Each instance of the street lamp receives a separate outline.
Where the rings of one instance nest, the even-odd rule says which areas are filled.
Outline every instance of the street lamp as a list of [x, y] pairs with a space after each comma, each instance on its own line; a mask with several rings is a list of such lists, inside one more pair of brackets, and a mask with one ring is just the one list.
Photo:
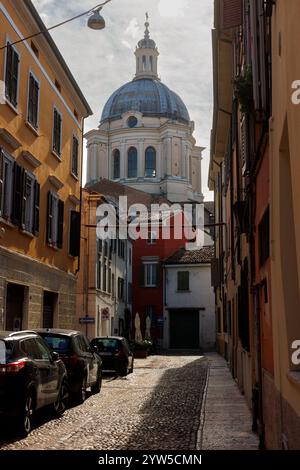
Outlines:
[[97, 5], [93, 8], [71, 18], [57, 24], [49, 28], [45, 28], [45, 29], [24, 38], [16, 41], [12, 43], [8, 43], [1, 47], [0, 46], [0, 51], [10, 46], [20, 43], [37, 36], [41, 34], [45, 34], [45, 33], [63, 25], [81, 17], [85, 16], [90, 15], [88, 20], [87, 25], [90, 29], [96, 30], [100, 30], [105, 28], [105, 21], [100, 12], [104, 6], [112, 0], [107, 0], [102, 3]]

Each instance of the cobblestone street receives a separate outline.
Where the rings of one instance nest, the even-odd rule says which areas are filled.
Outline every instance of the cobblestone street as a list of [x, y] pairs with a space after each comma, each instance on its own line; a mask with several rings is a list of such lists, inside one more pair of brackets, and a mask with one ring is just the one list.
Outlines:
[[37, 426], [28, 438], [22, 440], [8, 439], [3, 429], [0, 444], [0, 448], [10, 450], [34, 449], [81, 450], [115, 450], [136, 449], [195, 450], [200, 420], [201, 404], [206, 381], [207, 367], [207, 359], [199, 356], [151, 356], [146, 359], [136, 359], [134, 373], [125, 378], [105, 377], [100, 394], [89, 397], [83, 405], [70, 408], [61, 419], [54, 419], [47, 413], [41, 412], [37, 418]]

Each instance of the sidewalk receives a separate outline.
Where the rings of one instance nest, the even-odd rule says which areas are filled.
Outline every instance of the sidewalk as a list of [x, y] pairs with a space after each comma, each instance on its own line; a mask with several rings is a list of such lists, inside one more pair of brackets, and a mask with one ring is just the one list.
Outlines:
[[254, 450], [258, 449], [258, 437], [251, 431], [252, 423], [251, 414], [244, 399], [230, 373], [225, 360], [216, 353], [206, 354], [209, 363], [208, 372], [208, 378], [201, 415], [201, 423], [198, 435], [198, 449], [209, 450]]

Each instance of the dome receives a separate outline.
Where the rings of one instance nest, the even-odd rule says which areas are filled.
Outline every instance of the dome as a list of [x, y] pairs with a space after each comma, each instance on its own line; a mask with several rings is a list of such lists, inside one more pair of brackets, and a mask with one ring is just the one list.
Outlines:
[[143, 48], [156, 49], [156, 44], [154, 40], [149, 38], [144, 38], [138, 42], [138, 48]]
[[102, 113], [101, 122], [120, 118], [123, 113], [130, 111], [138, 111], [147, 116], [165, 117], [186, 123], [190, 121], [189, 113], [181, 98], [158, 80], [145, 78], [132, 81], [124, 85], [114, 92], [105, 105]]

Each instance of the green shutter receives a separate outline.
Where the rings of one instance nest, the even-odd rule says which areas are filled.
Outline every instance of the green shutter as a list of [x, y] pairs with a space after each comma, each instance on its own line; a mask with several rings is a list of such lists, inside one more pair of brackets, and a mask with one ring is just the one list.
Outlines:
[[78, 257], [80, 253], [80, 212], [75, 211], [71, 211], [70, 218], [70, 243], [69, 247], [70, 251], [70, 255], [74, 257]]
[[2, 216], [3, 209], [2, 205], [3, 206], [3, 183], [4, 175], [3, 177], [4, 169], [4, 162], [2, 149], [0, 147], [0, 216]]
[[64, 215], [64, 202], [60, 200], [58, 202], [58, 219], [57, 238], [57, 247], [61, 249], [63, 246], [63, 235]]
[[37, 236], [39, 235], [39, 221], [40, 201], [40, 185], [35, 179], [34, 184], [34, 218], [33, 227], [34, 235]]
[[51, 191], [48, 192], [47, 201], [47, 242], [48, 244], [52, 244], [53, 243], [52, 236], [53, 213], [53, 196], [51, 192]]
[[16, 225], [21, 226], [23, 223], [25, 215], [24, 204], [24, 197], [27, 198], [24, 194], [25, 190], [24, 186], [24, 181], [26, 173], [22, 167], [15, 162], [13, 169], [13, 195], [12, 218], [12, 223]]

